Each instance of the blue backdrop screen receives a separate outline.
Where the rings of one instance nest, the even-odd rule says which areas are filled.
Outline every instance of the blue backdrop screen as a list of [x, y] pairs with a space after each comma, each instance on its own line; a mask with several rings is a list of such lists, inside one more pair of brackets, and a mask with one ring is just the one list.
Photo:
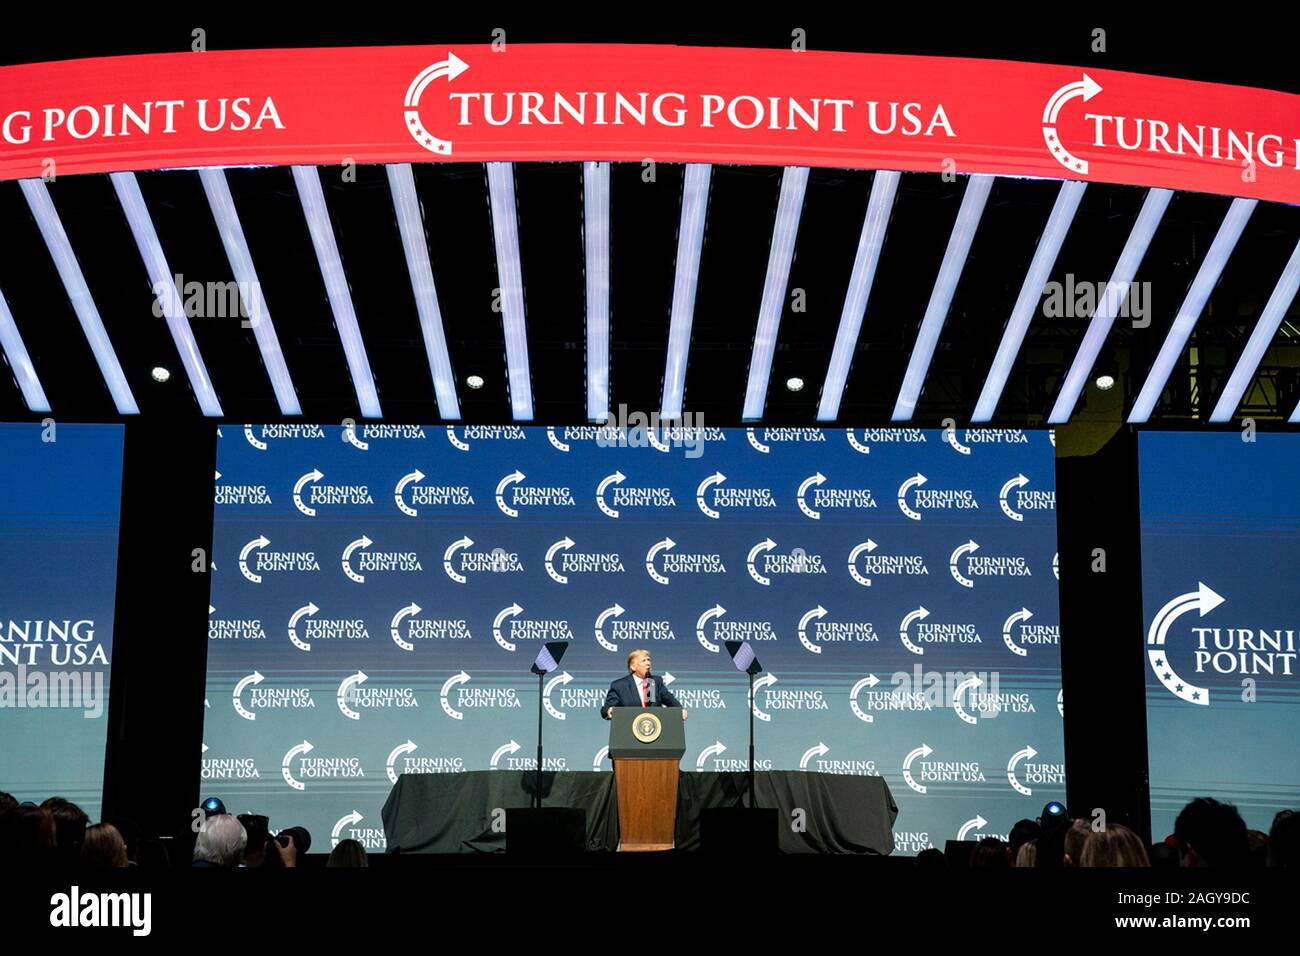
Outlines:
[[731, 666], [723, 641], [750, 641], [763, 667], [754, 698], [759, 768], [884, 775], [899, 805], [896, 852], [911, 854], [958, 836], [1001, 834], [1063, 791], [1053, 446], [1048, 432], [803, 429], [714, 429], [618, 433], [597, 428], [225, 426], [219, 444], [202, 787], [235, 809], [267, 812], [274, 827], [296, 824], [382, 850], [381, 807], [399, 773], [533, 768], [539, 687], [528, 669], [544, 640], [569, 641], [562, 667], [543, 682], [547, 770], [610, 770], [600, 705], [633, 648], [650, 648], [656, 669], [689, 711], [684, 771], [746, 768], [748, 680]]
[[1300, 507], [1296, 481], [1300, 468], [1300, 436], [1223, 434], [1145, 433], [1140, 438], [1143, 590], [1146, 625], [1148, 751], [1153, 839], [1172, 833], [1177, 812], [1193, 797], [1210, 796], [1235, 802], [1250, 827], [1268, 831], [1275, 811], [1296, 805], [1300, 782], [1300, 751], [1295, 744], [1295, 730], [1300, 720], [1300, 687], [1296, 672], [1296, 629], [1300, 621]]
[[67, 797], [98, 821], [101, 807], [108, 706], [120, 507], [123, 433], [121, 425], [0, 424], [0, 787], [20, 800], [40, 801], [55, 795]]

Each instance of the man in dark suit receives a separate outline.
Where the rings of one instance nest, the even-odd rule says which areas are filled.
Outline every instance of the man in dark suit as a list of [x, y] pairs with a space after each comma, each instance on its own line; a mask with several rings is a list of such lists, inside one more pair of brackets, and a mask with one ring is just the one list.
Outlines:
[[[652, 674], [652, 661], [650, 651], [643, 649], [630, 651], [627, 661], [629, 675], [613, 681], [601, 710], [602, 719], [611, 719], [611, 710], [616, 707], [655, 707], [660, 706], [681, 708], [681, 704], [668, 688], [660, 677]], [[687, 711], [682, 708], [682, 720], [687, 719]]]

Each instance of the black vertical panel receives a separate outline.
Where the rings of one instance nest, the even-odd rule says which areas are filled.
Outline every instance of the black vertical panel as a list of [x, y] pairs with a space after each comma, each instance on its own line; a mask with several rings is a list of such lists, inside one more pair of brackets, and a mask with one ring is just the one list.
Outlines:
[[620, 405], [625, 405], [629, 413], [660, 411], [684, 181], [684, 166], [660, 163], [652, 167], [629, 163], [611, 165], [611, 312], [610, 391], [611, 413], [618, 417]]
[[[423, 209], [433, 274], [437, 286], [453, 370], [457, 377], [462, 417], [466, 422], [511, 422], [502, 314], [494, 309], [494, 294], [499, 285], [486, 172], [482, 164], [423, 164], [415, 167], [415, 178]], [[474, 374], [484, 379], [481, 389], [469, 389], [465, 380]], [[525, 282], [529, 264], [524, 263]]]
[[[1150, 834], [1146, 741], [1145, 678], [1140, 544], [1137, 434], [1123, 428], [1095, 453], [1070, 457], [1071, 444], [1087, 442], [1086, 425], [1074, 424], [1057, 430], [1057, 489], [1064, 731], [1068, 807], [1072, 816], [1092, 819], [1094, 808], [1105, 808], [1107, 821], [1127, 824], [1148, 841]], [[1096, 570], [1098, 558], [1104, 559], [1104, 571]]]
[[515, 165], [519, 237], [525, 289], [526, 321], [535, 416], [538, 423], [579, 423], [585, 419], [586, 395], [585, 249], [583, 243], [583, 168], [581, 163], [528, 163]]
[[198, 807], [210, 572], [193, 570], [195, 548], [211, 555], [213, 519], [213, 476], [216, 460], [214, 427], [200, 421], [180, 426], [161, 420], [139, 418], [126, 423], [107, 749], [105, 763], [103, 819], [142, 836], [176, 836], [182, 864], [188, 861], [191, 809]]

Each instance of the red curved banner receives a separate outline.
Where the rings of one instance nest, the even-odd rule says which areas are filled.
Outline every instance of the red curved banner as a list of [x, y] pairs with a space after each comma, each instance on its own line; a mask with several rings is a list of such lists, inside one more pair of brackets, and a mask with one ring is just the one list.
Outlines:
[[0, 179], [180, 167], [393, 162], [597, 160], [738, 163], [1012, 175], [1153, 186], [1288, 202], [1300, 202], [1300, 95], [1097, 69], [988, 60], [822, 52], [638, 45], [514, 44], [497, 50], [490, 46], [337, 48], [160, 54], [0, 67]]

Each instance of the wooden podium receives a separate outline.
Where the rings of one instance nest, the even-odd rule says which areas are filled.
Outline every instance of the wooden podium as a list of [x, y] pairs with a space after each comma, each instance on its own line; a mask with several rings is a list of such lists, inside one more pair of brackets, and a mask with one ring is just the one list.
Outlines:
[[680, 708], [656, 707], [650, 708], [618, 707], [611, 710], [609, 752], [614, 768], [620, 832], [619, 851], [652, 851], [673, 849], [677, 802], [679, 762], [685, 750], [683, 721]]

